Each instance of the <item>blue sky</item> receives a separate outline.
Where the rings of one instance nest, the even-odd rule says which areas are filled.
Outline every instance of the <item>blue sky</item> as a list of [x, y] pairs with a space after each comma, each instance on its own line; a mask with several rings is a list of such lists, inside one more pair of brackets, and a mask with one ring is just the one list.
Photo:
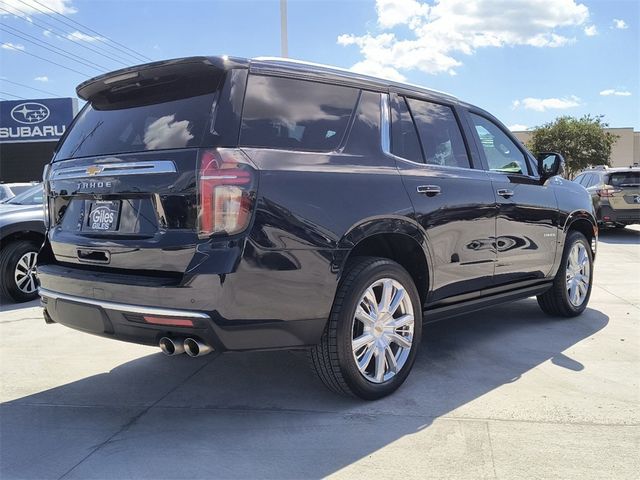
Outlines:
[[[562, 115], [603, 114], [611, 126], [640, 128], [640, 32], [640, 3], [636, 0], [439, 0], [318, 1], [288, 0], [289, 54], [292, 58], [329, 64], [443, 90], [491, 111], [509, 126], [533, 127]], [[225, 54], [249, 57], [280, 54], [279, 0], [239, 1], [87, 0], [0, 0], [1, 29], [0, 45], [0, 98], [41, 98], [50, 96], [33, 88], [63, 96], [74, 96], [74, 87], [83, 80], [102, 71], [88, 65], [98, 64], [110, 70], [139, 62], [127, 51], [112, 49], [104, 37], [116, 41], [153, 60], [201, 54]], [[68, 19], [57, 16], [45, 7], [67, 15]], [[46, 59], [77, 71], [49, 63]], [[68, 56], [57, 55], [44, 47]]]

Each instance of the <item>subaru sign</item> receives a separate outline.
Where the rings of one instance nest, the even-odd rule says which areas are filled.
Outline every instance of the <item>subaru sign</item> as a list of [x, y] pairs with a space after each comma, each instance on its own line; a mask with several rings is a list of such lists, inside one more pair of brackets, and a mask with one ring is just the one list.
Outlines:
[[5, 143], [25, 142], [58, 141], [72, 121], [77, 109], [77, 100], [70, 98], [55, 98], [49, 99], [6, 101], [0, 102], [0, 142]]

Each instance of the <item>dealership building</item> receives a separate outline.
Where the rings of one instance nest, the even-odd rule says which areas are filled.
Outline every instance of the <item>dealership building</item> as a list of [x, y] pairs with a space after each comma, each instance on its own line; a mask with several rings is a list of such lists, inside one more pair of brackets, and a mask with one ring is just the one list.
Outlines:
[[[640, 165], [640, 132], [635, 130], [630, 126], [625, 128], [607, 128], [604, 130], [618, 136], [617, 140], [613, 146], [610, 160], [612, 167], [627, 167], [633, 165]], [[526, 143], [531, 137], [532, 131], [514, 131], [513, 133], [522, 143]]]
[[13, 182], [24, 182], [41, 179], [44, 165], [49, 162], [58, 141], [69, 126], [78, 110], [77, 99], [69, 98], [39, 99], [7, 101], [0, 101], [0, 182], [8, 183]]

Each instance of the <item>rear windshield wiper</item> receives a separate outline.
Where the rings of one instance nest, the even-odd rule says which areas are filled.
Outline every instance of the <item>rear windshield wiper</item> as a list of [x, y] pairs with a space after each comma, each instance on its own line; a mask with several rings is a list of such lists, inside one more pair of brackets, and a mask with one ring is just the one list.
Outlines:
[[81, 147], [86, 140], [93, 135], [98, 128], [105, 122], [101, 120], [95, 125], [91, 131], [86, 134], [76, 146], [73, 150], [69, 156], [71, 159], [75, 154]]

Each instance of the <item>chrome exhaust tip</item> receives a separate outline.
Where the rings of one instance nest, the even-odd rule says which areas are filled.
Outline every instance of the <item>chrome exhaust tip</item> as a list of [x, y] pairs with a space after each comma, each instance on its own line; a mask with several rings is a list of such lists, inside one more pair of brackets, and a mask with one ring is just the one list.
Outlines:
[[171, 356], [181, 354], [185, 352], [184, 343], [182, 339], [175, 339], [168, 337], [162, 337], [159, 342], [159, 346], [162, 352], [166, 355]]
[[191, 357], [198, 357], [206, 355], [213, 351], [212, 347], [196, 339], [192, 338], [185, 338], [183, 345], [183, 350]]

